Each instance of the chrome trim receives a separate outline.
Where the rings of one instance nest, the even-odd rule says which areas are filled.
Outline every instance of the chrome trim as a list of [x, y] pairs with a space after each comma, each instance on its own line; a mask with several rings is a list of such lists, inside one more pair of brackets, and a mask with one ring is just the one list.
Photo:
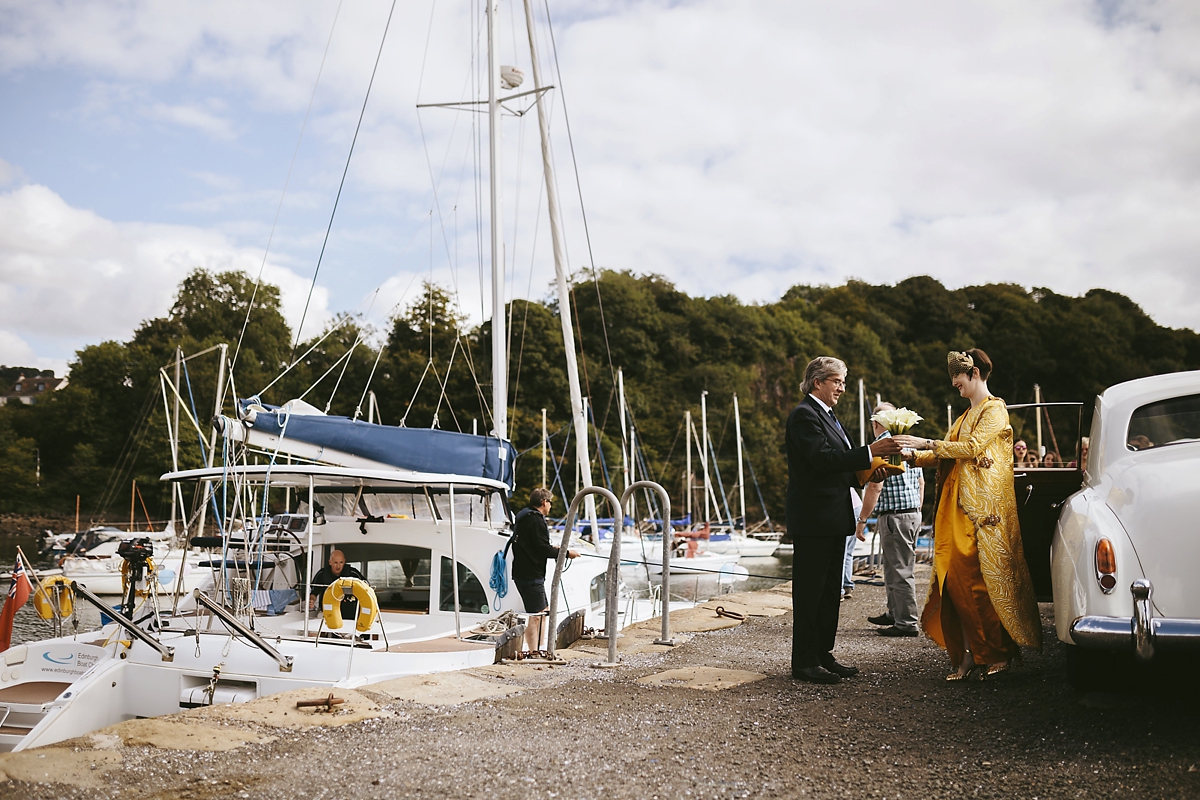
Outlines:
[[1138, 661], [1150, 661], [1158, 651], [1200, 651], [1200, 619], [1154, 618], [1150, 598], [1153, 590], [1150, 581], [1140, 578], [1130, 586], [1134, 609], [1132, 617], [1085, 616], [1075, 619], [1070, 628], [1071, 640], [1077, 645], [1086, 649], [1135, 651]]
[[1130, 589], [1133, 599], [1133, 622], [1135, 649], [1137, 657], [1140, 661], [1150, 661], [1153, 657], [1155, 649], [1153, 615], [1150, 599], [1152, 588], [1150, 581], [1143, 579], [1138, 579], [1133, 582]]

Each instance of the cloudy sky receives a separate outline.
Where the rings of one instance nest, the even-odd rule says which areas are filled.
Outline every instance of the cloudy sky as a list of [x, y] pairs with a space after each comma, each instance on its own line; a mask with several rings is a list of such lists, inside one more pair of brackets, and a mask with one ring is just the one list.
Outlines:
[[[570, 0], [551, 2], [553, 43], [538, 0], [538, 38], [553, 111], [552, 131], [570, 263], [660, 273], [692, 294], [735, 294], [747, 301], [771, 301], [795, 283], [888, 282], [927, 273], [952, 286], [1002, 280], [1076, 295], [1098, 285], [1128, 294], [1162, 324], [1200, 329], [1200, 7], [1190, 0], [1029, 0], [1025, 2], [769, 2]], [[0, 363], [64, 368], [77, 348], [106, 338], [126, 339], [142, 320], [166, 313], [179, 280], [192, 268], [241, 269], [280, 285], [291, 324], [300, 322], [388, 15], [390, 2], [0, 2]], [[485, 92], [479, 43], [485, 18], [479, 0], [397, 3], [316, 282], [305, 332], [317, 331], [337, 312], [358, 312], [377, 323], [410, 301], [424, 278], [452, 288], [464, 313], [478, 321], [491, 303], [481, 280], [487, 262], [485, 117], [417, 104], [474, 100]], [[533, 113], [503, 121], [504, 226], [509, 297], [547, 297], [553, 274]], [[501, 60], [531, 72], [521, 10], [504, 2], [499, 16]]]

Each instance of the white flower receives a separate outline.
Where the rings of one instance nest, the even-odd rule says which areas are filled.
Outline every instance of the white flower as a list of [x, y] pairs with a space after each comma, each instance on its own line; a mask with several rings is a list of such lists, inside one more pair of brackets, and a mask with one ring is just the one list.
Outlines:
[[875, 422], [886, 428], [892, 434], [904, 434], [923, 419], [914, 412], [906, 408], [884, 410], [872, 416], [871, 421]]

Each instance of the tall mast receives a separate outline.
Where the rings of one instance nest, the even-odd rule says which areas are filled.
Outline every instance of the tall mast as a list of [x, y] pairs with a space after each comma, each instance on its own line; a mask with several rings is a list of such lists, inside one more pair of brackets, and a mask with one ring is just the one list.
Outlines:
[[499, 91], [500, 69], [498, 52], [495, 45], [497, 0], [487, 0], [488, 80], [490, 224], [492, 283], [492, 362], [494, 435], [502, 439], [507, 439], [507, 339], [505, 313], [505, 269], [501, 236], [502, 230], [500, 140], [501, 136]]
[[708, 464], [708, 431], [706, 398], [708, 393], [707, 390], [701, 392], [701, 400], [702, 432], [700, 446], [701, 463], [704, 474], [704, 494], [705, 500], [704, 521], [708, 522], [711, 518], [709, 507], [709, 496], [711, 492]]
[[736, 392], [733, 396], [733, 402], [735, 414], [735, 431], [737, 443], [737, 461], [740, 510], [744, 532], [747, 527], [742, 447], [742, 440], [740, 416], [740, 411]]
[[685, 483], [686, 488], [685, 493], [685, 503], [688, 520], [689, 525], [693, 524], [692, 513], [692, 474], [691, 447], [692, 425], [690, 409], [685, 411], [686, 468]]
[[628, 429], [626, 421], [626, 406], [623, 373], [623, 368], [618, 368], [617, 376], [618, 380], [619, 408], [619, 422], [621, 430], [621, 445], [622, 463], [624, 483], [622, 487], [623, 491], [627, 490], [631, 482], [630, 461], [631, 457], [631, 444], [626, 434]]
[[[532, 11], [529, 0], [523, 0], [529, 42], [547, 201], [555, 269], [557, 294], [563, 337], [576, 447], [576, 459], [581, 471], [583, 487], [592, 487], [589, 439], [579, 378], [569, 292], [566, 274], [565, 253], [561, 231], [561, 218], [551, 157], [547, 115], [545, 107], [543, 86], [537, 54]], [[597, 534], [594, 495], [585, 498], [585, 506], [594, 538]]]

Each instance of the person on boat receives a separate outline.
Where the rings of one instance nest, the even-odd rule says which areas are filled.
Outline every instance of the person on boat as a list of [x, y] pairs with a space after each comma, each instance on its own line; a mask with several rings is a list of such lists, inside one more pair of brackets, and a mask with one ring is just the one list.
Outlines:
[[905, 435], [892, 437], [906, 450], [906, 458], [919, 467], [938, 467], [938, 490], [934, 526], [934, 566], [929, 596], [920, 621], [926, 635], [948, 651], [954, 670], [946, 680], [985, 679], [1008, 670], [1022, 647], [1041, 648], [1041, 624], [1020, 533], [1014, 487], [1012, 431], [1005, 402], [989, 393], [987, 382], [993, 363], [981, 349], [948, 353], [948, 369], [953, 387], [972, 405], [953, 425], [945, 442]]
[[[794, 679], [827, 684], [858, 674], [856, 667], [839, 664], [832, 655], [838, 626], [843, 567], [847, 538], [854, 535], [854, 514], [850, 492], [857, 483], [856, 471], [869, 469], [873, 457], [900, 453], [900, 448], [890, 437], [855, 448], [832, 410], [844, 392], [847, 367], [839, 358], [817, 357], [807, 365], [801, 389], [806, 398], [790, 413], [786, 425], [786, 449], [789, 474], [786, 509], [787, 532], [794, 545], [793, 578], [793, 631], [791, 673]], [[871, 479], [882, 480], [886, 473], [881, 467]]]
[[[354, 578], [365, 581], [365, 576], [355, 567], [346, 563], [345, 555], [342, 551], [335, 549], [330, 553], [327, 566], [322, 568], [312, 579], [308, 607], [311, 611], [320, 607], [321, 598], [328, 587], [336, 580], [343, 578]], [[343, 619], [355, 619], [357, 615], [357, 601], [350, 595], [346, 595], [341, 603], [341, 611]]]
[[[551, 544], [546, 519], [554, 502], [552, 492], [539, 486], [531, 492], [527, 507], [517, 513], [514, 529], [512, 579], [522, 599], [527, 613], [531, 615], [539, 614], [547, 610], [549, 605], [545, 588], [547, 560], [559, 557], [559, 547]], [[525, 632], [525, 650], [530, 651], [541, 650], [541, 617], [531, 616]], [[576, 550], [568, 550], [567, 557], [573, 559], [580, 555]]]
[[[862, 510], [857, 519], [856, 536], [863, 536], [868, 518], [874, 513], [881, 546], [887, 607], [882, 614], [868, 617], [868, 622], [880, 626], [879, 634], [891, 637], [917, 637], [918, 631], [915, 568], [916, 559], [915, 544], [920, 527], [925, 484], [923, 470], [914, 467], [902, 473], [889, 476], [881, 483], [868, 484], [864, 493]], [[873, 431], [877, 438], [891, 435], [882, 424], [872, 421]], [[884, 402], [875, 407], [873, 414], [895, 409], [894, 405]]]

